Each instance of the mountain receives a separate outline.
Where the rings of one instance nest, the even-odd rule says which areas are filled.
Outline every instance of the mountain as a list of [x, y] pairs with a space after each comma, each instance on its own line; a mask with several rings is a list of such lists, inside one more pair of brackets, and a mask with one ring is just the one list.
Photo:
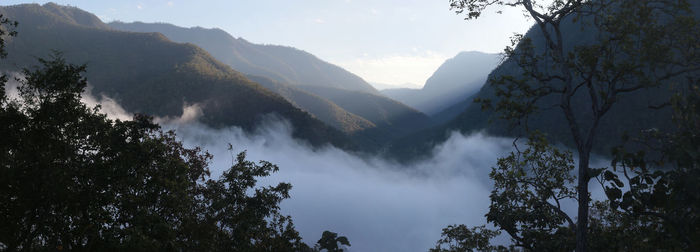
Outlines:
[[320, 120], [342, 131], [350, 134], [376, 127], [376, 125], [366, 119], [349, 112], [330, 101], [322, 97], [303, 90], [299, 87], [291, 86], [269, 78], [260, 76], [248, 75], [247, 77], [251, 80], [280, 95], [299, 108], [308, 112], [316, 117]]
[[424, 114], [397, 101], [378, 95], [362, 92], [328, 87], [310, 86], [300, 86], [301, 89], [317, 95], [326, 98], [339, 106], [352, 113], [366, 119], [378, 127], [371, 129], [363, 133], [378, 142], [382, 142], [411, 133], [429, 126], [431, 122], [430, 118]]
[[196, 44], [210, 53], [222, 62], [245, 74], [267, 77], [280, 82], [295, 85], [307, 85], [329, 87], [373, 93], [378, 93], [376, 89], [359, 77], [337, 66], [321, 60], [308, 52], [285, 46], [253, 44], [241, 38], [235, 38], [221, 29], [207, 29], [199, 27], [185, 28], [163, 23], [147, 23], [137, 22], [131, 23], [113, 22], [108, 25], [118, 30], [137, 32], [159, 32], [175, 42]]
[[[137, 22], [133, 23], [114, 22], [109, 24], [114, 29], [138, 32], [158, 32], [175, 41], [195, 44], [206, 50], [219, 60], [246, 74], [255, 81], [286, 98], [292, 103], [314, 115], [321, 120], [347, 133], [366, 138], [374, 144], [384, 142], [396, 137], [402, 136], [427, 126], [430, 118], [410, 107], [381, 95], [358, 77], [340, 68], [322, 61], [312, 55], [290, 47], [262, 45], [252, 44], [240, 38], [236, 39], [221, 29], [185, 28], [163, 23], [150, 24]], [[292, 78], [288, 76], [302, 76], [305, 78]]]
[[[634, 136], [643, 130], [652, 129], [669, 130], [673, 128], [670, 107], [666, 106], [658, 109], [649, 109], [668, 101], [673, 92], [672, 87], [677, 80], [671, 79], [654, 88], [642, 89], [622, 95], [616, 100], [614, 105], [599, 122], [593, 151], [604, 156], [610, 155], [611, 148], [620, 144], [624, 136], [628, 134]], [[467, 101], [466, 109], [455, 118], [446, 124], [415, 133], [392, 142], [391, 146], [387, 148], [390, 155], [398, 159], [420, 158], [437, 143], [444, 141], [451, 131], [458, 131], [466, 134], [480, 131], [499, 136], [522, 136], [523, 130], [514, 130], [492, 110], [482, 110], [481, 104], [474, 103], [473, 99]], [[527, 122], [530, 130], [538, 130], [547, 134], [554, 142], [573, 147], [573, 141], [567, 121], [557, 104], [560, 100], [555, 96], [544, 96], [535, 105], [543, 109], [529, 117]], [[594, 28], [584, 25], [592, 23], [582, 19], [575, 23], [568, 19], [564, 19], [561, 29], [563, 42], [571, 47], [595, 41], [597, 32]], [[571, 106], [576, 113], [580, 124], [588, 127], [591, 122], [581, 118], [591, 118], [590, 99], [588, 95], [580, 92], [573, 97]], [[495, 79], [501, 76], [522, 76], [522, 72], [515, 59], [509, 58], [489, 74], [489, 79]], [[534, 26], [524, 35], [532, 41], [535, 52], [544, 52], [545, 42], [538, 27]], [[493, 105], [499, 99], [493, 86], [487, 84], [482, 87], [474, 97], [492, 100]], [[692, 4], [696, 19], [700, 14], [700, 4]]]
[[54, 50], [58, 50], [69, 63], [87, 64], [86, 76], [94, 94], [103, 94], [115, 99], [128, 111], [159, 116], [179, 116], [186, 105], [198, 104], [202, 110], [201, 122], [214, 127], [239, 126], [248, 130], [253, 129], [264, 115], [275, 114], [288, 119], [294, 127], [293, 136], [304, 139], [315, 145], [330, 143], [346, 148], [352, 145], [345, 135], [292, 105], [283, 98], [249, 79], [229, 66], [218, 61], [201, 48], [191, 44], [175, 43], [159, 33], [141, 33], [118, 31], [109, 28], [94, 15], [74, 7], [67, 7], [49, 3], [44, 5], [28, 4], [0, 7], [0, 12], [6, 17], [19, 22], [17, 37], [8, 39], [7, 50], [10, 56], [0, 62], [0, 68], [6, 71], [16, 71], [20, 68], [37, 64], [36, 57], [46, 57]]
[[[422, 89], [410, 89], [406, 88], [394, 89], [386, 89], [381, 91], [382, 94], [406, 104], [432, 116], [458, 103], [475, 94], [483, 84], [490, 71], [494, 69], [500, 61], [501, 56], [497, 54], [489, 54], [478, 52], [462, 52], [454, 57], [444, 62], [433, 74], [426, 82]], [[457, 114], [452, 113], [454, 117]]]

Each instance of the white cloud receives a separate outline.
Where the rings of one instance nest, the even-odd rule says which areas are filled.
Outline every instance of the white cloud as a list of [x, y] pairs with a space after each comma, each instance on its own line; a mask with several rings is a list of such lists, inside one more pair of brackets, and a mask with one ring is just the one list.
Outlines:
[[89, 91], [87, 91], [82, 94], [81, 101], [89, 107], [94, 107], [98, 105], [101, 107], [100, 112], [106, 114], [108, 118], [113, 120], [118, 119], [123, 121], [127, 120], [131, 120], [133, 118], [133, 114], [129, 113], [122, 108], [115, 100], [106, 96], [102, 95], [98, 98], [89, 94]]
[[177, 117], [157, 117], [153, 120], [160, 124], [165, 124], [178, 125], [196, 122], [203, 114], [200, 104], [195, 104], [191, 105], [183, 104], [183, 112], [181, 116]]
[[170, 1], [168, 1], [167, 4], [167, 6], [172, 7], [174, 6], [174, 2]]
[[317, 18], [313, 20], [314, 23], [321, 24], [325, 23], [325, 20], [320, 18]]
[[143, 5], [141, 4], [137, 4], [136, 7], [138, 10], [142, 10], [143, 9]]

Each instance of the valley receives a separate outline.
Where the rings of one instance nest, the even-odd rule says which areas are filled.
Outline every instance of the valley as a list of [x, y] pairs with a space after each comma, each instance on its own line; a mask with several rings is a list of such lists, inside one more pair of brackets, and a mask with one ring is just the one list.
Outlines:
[[[697, 108], [700, 53], [697, 48], [699, 3], [647, 5], [641, 1], [628, 9], [615, 5], [628, 1], [599, 6], [597, 1], [565, 1], [567, 5], [535, 10], [521, 2], [497, 6], [523, 8], [528, 11], [504, 16], [533, 15], [522, 34], [513, 36], [504, 53], [482, 52], [466, 45], [446, 53], [420, 47], [433, 43], [451, 45], [455, 42], [436, 37], [427, 42], [422, 40], [437, 32], [415, 23], [416, 46], [404, 48], [400, 42], [372, 41], [373, 37], [356, 37], [334, 46], [339, 54], [353, 52], [357, 57], [326, 59], [311, 53], [328, 51], [322, 41], [309, 41], [310, 49], [285, 45], [252, 42], [229, 28], [186, 26], [151, 20], [118, 19], [115, 4], [106, 12], [91, 12], [71, 4], [27, 3], [0, 6], [0, 71], [3, 75], [0, 102], [0, 166], [9, 175], [1, 180], [0, 199], [9, 206], [0, 210], [0, 224], [12, 227], [0, 233], [0, 251], [68, 249], [251, 251], [331, 251], [340, 244], [340, 251], [506, 251], [506, 247], [535, 251], [556, 248], [581, 251], [601, 249], [623, 236], [633, 242], [616, 249], [626, 251], [659, 248], [661, 239], [672, 239], [669, 248], [690, 250], [698, 245], [697, 228], [633, 213], [643, 209], [667, 216], [684, 216], [689, 224], [698, 223], [697, 212]], [[345, 37], [359, 25], [373, 34], [394, 34], [374, 19], [385, 13], [373, 7], [360, 18], [326, 16], [289, 21], [318, 26], [318, 31], [304, 27], [294, 31], [304, 34], [325, 31], [324, 25], [339, 25], [332, 36]], [[367, 66], [369, 61], [387, 68], [419, 65], [427, 78], [411, 80], [422, 85], [377, 82], [388, 77], [354, 73], [340, 65]], [[452, 1], [438, 6], [472, 22], [491, 3]], [[379, 58], [374, 51], [353, 48], [368, 41], [379, 49], [412, 51], [411, 56], [387, 53]], [[326, 231], [337, 232], [330, 245], [323, 243]], [[276, 30], [280, 38], [289, 36], [291, 25]], [[179, 9], [181, 2], [168, 1], [160, 7]], [[340, 3], [317, 5], [319, 14]], [[268, 21], [258, 20], [235, 25], [261, 26]], [[136, 12], [149, 9], [147, 4], [138, 3]], [[399, 7], [390, 13], [414, 13]], [[407, 60], [395, 65], [387, 58]], [[486, 243], [470, 244], [475, 236]], [[439, 66], [432, 63], [436, 57], [444, 60]], [[585, 202], [577, 193], [586, 192]]]

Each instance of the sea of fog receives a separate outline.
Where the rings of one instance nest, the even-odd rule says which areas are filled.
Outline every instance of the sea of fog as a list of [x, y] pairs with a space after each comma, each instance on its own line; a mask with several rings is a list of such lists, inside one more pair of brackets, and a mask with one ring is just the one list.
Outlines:
[[[282, 212], [292, 216], [296, 226], [307, 243], [314, 244], [326, 229], [348, 237], [352, 245], [349, 251], [427, 251], [440, 237], [441, 229], [450, 224], [482, 225], [485, 221], [484, 214], [488, 211], [490, 186], [488, 172], [500, 154], [508, 152], [512, 141], [478, 134], [467, 136], [453, 134], [448, 141], [436, 148], [431, 159], [406, 166], [376, 158], [362, 158], [333, 147], [314, 149], [303, 143], [290, 137], [291, 127], [283, 121], [269, 121], [253, 133], [247, 134], [238, 128], [212, 130], [197, 124], [178, 125], [174, 127], [179, 137], [189, 146], [200, 146], [212, 153], [214, 158], [210, 168], [215, 178], [232, 164], [235, 153], [246, 150], [249, 160], [265, 160], [279, 165], [280, 171], [259, 182], [264, 185], [288, 182], [292, 184], [291, 197], [281, 204]], [[229, 142], [233, 147], [232, 152], [227, 149]]]
[[[271, 176], [260, 180], [260, 185], [270, 185], [285, 181], [292, 184], [291, 197], [281, 204], [282, 213], [292, 216], [296, 227], [307, 244], [314, 244], [326, 229], [348, 237], [352, 245], [347, 251], [426, 251], [434, 246], [441, 233], [441, 229], [451, 224], [465, 224], [471, 227], [486, 224], [485, 217], [490, 203], [489, 196], [492, 186], [488, 175], [498, 158], [506, 155], [513, 150], [513, 139], [488, 136], [482, 133], [467, 135], [453, 132], [447, 141], [436, 146], [428, 159], [407, 165], [403, 165], [376, 157], [362, 157], [331, 146], [313, 148], [303, 141], [291, 138], [292, 126], [283, 119], [269, 115], [254, 132], [246, 132], [236, 127], [214, 130], [196, 122], [197, 107], [185, 108], [183, 117], [164, 121], [165, 128], [174, 129], [181, 140], [189, 147], [199, 146], [215, 155], [210, 167], [213, 177], [217, 177], [232, 165], [235, 155], [241, 151], [246, 151], [248, 159], [253, 161], [266, 160], [279, 166], [280, 170]], [[573, 201], [564, 202], [565, 211], [575, 217], [576, 207]], [[603, 194], [597, 184], [591, 183], [593, 198], [601, 199]], [[609, 162], [604, 160], [594, 160], [594, 167], [599, 167]], [[504, 234], [495, 241], [502, 244], [508, 243], [508, 239]], [[233, 150], [227, 150], [230, 143]]]
[[[215, 179], [233, 164], [237, 152], [246, 151], [248, 160], [256, 161], [265, 160], [278, 165], [280, 171], [259, 181], [260, 186], [287, 182], [292, 184], [291, 198], [284, 200], [281, 206], [283, 214], [292, 216], [295, 226], [307, 244], [314, 245], [325, 229], [348, 237], [351, 244], [347, 251], [425, 251], [435, 246], [443, 228], [450, 224], [483, 225], [490, 201], [488, 197], [492, 186], [488, 174], [498, 158], [506, 155], [513, 150], [512, 139], [489, 136], [482, 133], [467, 135], [452, 133], [448, 140], [436, 146], [431, 152], [430, 158], [407, 165], [403, 165], [377, 157], [360, 156], [331, 146], [313, 148], [305, 142], [291, 137], [292, 127], [286, 120], [273, 116], [267, 116], [253, 132], [246, 132], [237, 127], [213, 129], [196, 122], [202, 111], [195, 105], [183, 108], [183, 116], [176, 118], [159, 118], [155, 119], [167, 129], [175, 130], [179, 139], [188, 147], [198, 146], [214, 155], [210, 168]], [[123, 110], [115, 101], [105, 97], [96, 98], [84, 93], [82, 101], [91, 106], [100, 104], [103, 110], [110, 118], [129, 119], [132, 115]], [[593, 198], [602, 199], [603, 195], [598, 184], [591, 182]], [[565, 211], [575, 217], [576, 206], [572, 201], [564, 203]], [[591, 167], [602, 167], [610, 162], [602, 159], [596, 159]], [[504, 234], [495, 241], [502, 244], [508, 243], [508, 238]]]
[[[201, 110], [196, 105], [185, 107], [181, 117], [155, 119], [166, 129], [174, 129], [178, 137], [188, 147], [198, 146], [214, 155], [210, 168], [215, 179], [233, 164], [237, 152], [246, 151], [248, 161], [266, 160], [279, 166], [279, 171], [259, 181], [260, 186], [287, 182], [292, 184], [291, 198], [282, 201], [281, 210], [283, 214], [292, 216], [294, 224], [307, 244], [314, 245], [324, 230], [330, 230], [348, 238], [351, 244], [347, 251], [425, 251], [435, 246], [443, 228], [450, 224], [483, 225], [490, 200], [488, 196], [492, 185], [487, 175], [498, 158], [512, 151], [512, 139], [493, 137], [479, 133], [466, 136], [458, 133], [452, 133], [448, 140], [433, 149], [429, 159], [408, 165], [404, 165], [377, 157], [360, 156], [331, 146], [313, 148], [304, 141], [292, 138], [292, 126], [285, 120], [275, 116], [267, 116], [253, 132], [246, 132], [239, 128], [213, 129], [196, 122]], [[124, 110], [112, 99], [84, 94], [83, 101], [90, 106], [100, 104], [103, 112], [113, 119], [129, 119], [132, 115]], [[502, 242], [507, 242], [507, 238], [501, 237]]]

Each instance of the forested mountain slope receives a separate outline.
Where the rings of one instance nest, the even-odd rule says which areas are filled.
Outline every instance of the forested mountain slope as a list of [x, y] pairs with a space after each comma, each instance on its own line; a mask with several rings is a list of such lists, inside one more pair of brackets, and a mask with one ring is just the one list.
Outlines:
[[[240, 38], [236, 39], [221, 29], [189, 28], [178, 27], [170, 24], [125, 23], [115, 22], [108, 24], [115, 29], [142, 32], [158, 32], [175, 41], [193, 43], [205, 49], [221, 61], [230, 65], [235, 69], [247, 74], [257, 82], [288, 99], [289, 101], [327, 123], [345, 132], [369, 138], [373, 142], [385, 142], [395, 137], [402, 136], [427, 126], [430, 119], [423, 114], [410, 107], [381, 95], [372, 88], [365, 88], [365, 82], [357, 77], [342, 69], [324, 62], [305, 52], [289, 47], [252, 44]], [[289, 76], [305, 77], [298, 78]]]
[[87, 76], [94, 94], [104, 94], [116, 100], [128, 111], [161, 116], [179, 116], [186, 105], [198, 104], [203, 112], [200, 119], [203, 123], [217, 127], [238, 126], [251, 130], [263, 115], [276, 114], [289, 120], [295, 127], [294, 136], [307, 140], [314, 144], [333, 143], [340, 146], [351, 146], [346, 137], [340, 132], [324, 124], [303, 111], [295, 107], [280, 96], [249, 80], [245, 76], [213, 58], [205, 51], [191, 44], [174, 43], [159, 33], [139, 33], [111, 30], [95, 16], [74, 7], [61, 6], [51, 3], [44, 5], [30, 4], [2, 7], [0, 11], [7, 17], [19, 22], [17, 37], [10, 38], [7, 46], [9, 57], [2, 61], [2, 69], [10, 71], [37, 64], [36, 57], [48, 57], [53, 50], [59, 50], [70, 63], [87, 63]]
[[330, 87], [374, 93], [378, 91], [359, 77], [339, 67], [319, 59], [313, 55], [301, 50], [285, 46], [263, 45], [251, 43], [241, 38], [235, 38], [221, 29], [207, 29], [199, 27], [189, 28], [178, 27], [170, 24], [160, 23], [153, 24], [138, 22], [131, 23], [113, 22], [108, 25], [114, 29], [138, 32], [159, 32], [176, 42], [186, 42], [195, 44], [209, 52], [222, 62], [231, 66], [238, 71], [247, 74], [267, 77], [285, 83], [293, 85], [306, 85]]

